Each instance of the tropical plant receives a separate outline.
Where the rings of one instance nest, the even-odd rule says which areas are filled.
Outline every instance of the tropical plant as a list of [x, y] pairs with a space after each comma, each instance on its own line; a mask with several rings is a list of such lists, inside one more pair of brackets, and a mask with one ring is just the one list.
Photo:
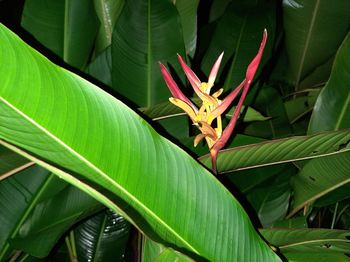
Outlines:
[[[116, 0], [72, 1], [42, 0], [14, 1], [0, 1], [0, 134], [0, 261], [331, 261], [349, 261], [350, 205], [349, 201], [350, 147], [350, 1], [291, 0], [285, 1], [175, 0]], [[265, 28], [264, 38], [259, 52], [259, 45]], [[235, 100], [243, 88], [241, 99]]]

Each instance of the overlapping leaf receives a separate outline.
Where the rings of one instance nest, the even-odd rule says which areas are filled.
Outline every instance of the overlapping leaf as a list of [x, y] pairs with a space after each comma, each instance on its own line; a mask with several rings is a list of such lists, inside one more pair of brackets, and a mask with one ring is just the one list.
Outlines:
[[[348, 34], [337, 54], [330, 79], [325, 87], [321, 92], [318, 98], [310, 121], [309, 132], [314, 133], [318, 131], [329, 130], [337, 130], [349, 127], [350, 119], [350, 91], [349, 87], [350, 75], [350, 35]], [[349, 152], [337, 156], [333, 156], [322, 159], [313, 160], [307, 163], [296, 178], [294, 183], [295, 195], [294, 208], [291, 212], [294, 213], [304, 205], [341, 186], [350, 182], [349, 172], [350, 168], [349, 162], [350, 156]], [[342, 146], [346, 146], [348, 141]]]
[[289, 61], [289, 71], [292, 77], [292, 81], [298, 90], [300, 83], [307, 75], [311, 73], [317, 68], [329, 60], [336, 52], [347, 32], [350, 24], [350, 15], [349, 11], [350, 6], [350, 2], [339, 0], [330, 2], [318, 0], [283, 0], [283, 18], [285, 34], [285, 41], [287, 53]]
[[250, 1], [238, 2], [232, 1], [227, 7], [224, 14], [217, 23], [214, 33], [210, 35], [210, 42], [209, 47], [203, 58], [201, 68], [208, 76], [212, 65], [221, 52], [225, 52], [219, 74], [220, 78], [222, 72], [225, 71], [224, 78], [220, 79], [223, 83], [225, 80], [224, 89], [229, 90], [238, 85], [244, 78], [246, 68], [256, 53], [257, 47], [265, 27], [269, 34], [267, 46], [264, 52], [264, 56], [261, 67], [269, 56], [271, 51], [271, 44], [274, 40], [274, 35], [275, 23], [273, 15], [274, 11], [274, 5], [272, 1], [265, 2], [261, 1]]
[[259, 232], [274, 245], [279, 247], [281, 253], [292, 261], [345, 261], [349, 261], [347, 256], [350, 246], [349, 241], [350, 231], [342, 230], [312, 229], [294, 229], [290, 230], [286, 229], [264, 229]]
[[121, 216], [109, 210], [100, 213], [92, 217], [80, 224], [73, 232], [78, 261], [121, 261], [125, 258], [126, 248], [130, 233], [130, 224]]
[[[349, 139], [350, 139], [350, 129], [345, 129], [340, 131], [326, 132], [308, 136], [298, 136], [285, 139], [274, 140], [251, 145], [242, 146], [228, 149], [221, 151], [218, 156], [218, 172], [224, 173], [235, 170], [239, 170], [287, 162], [313, 158], [331, 154], [341, 153], [349, 151], [350, 147]], [[200, 158], [200, 161], [207, 166], [210, 167], [210, 156], [207, 155]]]
[[59, 56], [67, 63], [80, 69], [84, 68], [91, 53], [98, 28], [98, 20], [95, 13], [93, 1], [87, 0], [68, 0], [64, 1], [48, 0], [34, 0], [25, 2], [22, 21], [22, 26], [36, 38], [39, 42]]
[[31, 49], [5, 28], [0, 26], [0, 60], [5, 62], [0, 64], [0, 74], [4, 78], [0, 90], [0, 138], [16, 145], [55, 164], [48, 164], [3, 141], [1, 143], [40, 164], [122, 213], [144, 232], [157, 240], [185, 250], [190, 254], [196, 254], [212, 261], [279, 261], [279, 259], [259, 237], [241, 206], [233, 197], [213, 176], [182, 150], [159, 135], [140, 117], [122, 103], [81, 78], [53, 65], [47, 60]]
[[113, 88], [136, 104], [141, 107], [147, 107], [166, 100], [170, 94], [165, 84], [160, 72], [158, 62], [169, 63], [173, 68], [178, 69], [180, 68], [176, 58], [176, 53], [185, 54], [185, 46], [179, 16], [176, 7], [169, 1], [145, 0], [129, 0], [125, 4], [114, 30], [112, 40], [112, 84]]

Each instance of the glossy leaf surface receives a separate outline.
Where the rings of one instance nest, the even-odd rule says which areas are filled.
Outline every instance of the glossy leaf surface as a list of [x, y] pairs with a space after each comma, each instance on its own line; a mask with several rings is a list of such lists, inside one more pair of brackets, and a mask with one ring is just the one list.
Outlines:
[[78, 227], [74, 229], [74, 238], [78, 261], [122, 261], [125, 257], [125, 251], [130, 232], [130, 224], [122, 217], [114, 212], [107, 210], [95, 215], [82, 223]]
[[93, 0], [95, 11], [100, 23], [99, 29], [95, 45], [95, 52], [98, 54], [111, 45], [112, 37], [113, 30], [116, 22], [121, 12], [125, 2], [125, 0]]
[[[0, 59], [7, 62], [0, 65], [0, 74], [6, 78], [0, 89], [0, 109], [1, 117], [0, 134], [1, 138], [55, 164], [55, 167], [3, 141], [2, 144], [38, 163], [83, 190], [124, 215], [135, 225], [155, 239], [185, 250], [190, 254], [200, 256], [212, 261], [279, 261], [279, 259], [255, 231], [248, 217], [236, 199], [206, 170], [182, 150], [156, 133], [143, 119], [121, 102], [79, 77], [53, 64], [23, 43], [18, 37], [1, 25], [0, 34]], [[209, 209], [218, 211], [208, 213]]]

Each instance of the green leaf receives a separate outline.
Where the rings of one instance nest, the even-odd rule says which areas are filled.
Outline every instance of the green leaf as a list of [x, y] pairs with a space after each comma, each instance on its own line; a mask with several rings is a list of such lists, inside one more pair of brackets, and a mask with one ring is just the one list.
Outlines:
[[276, 221], [283, 219], [287, 213], [289, 205], [289, 200], [291, 193], [290, 178], [294, 171], [293, 169], [289, 169], [289, 171], [282, 173], [280, 173], [273, 177], [269, 179], [264, 183], [258, 187], [251, 190], [247, 195], [248, 200], [256, 211], [260, 221], [263, 227], [269, 227]]
[[319, 93], [319, 90], [312, 90], [305, 95], [303, 96], [299, 96], [294, 99], [287, 101], [284, 103], [287, 115], [288, 115], [289, 120], [292, 124], [296, 122], [301, 118], [309, 113], [313, 110], [315, 103]]
[[289, 123], [288, 117], [283, 103], [281, 95], [273, 88], [269, 86], [264, 86], [258, 93], [258, 95], [254, 104], [257, 110], [270, 117], [269, 121], [261, 122], [255, 122], [250, 125], [245, 129], [244, 133], [249, 135], [267, 138], [279, 138], [289, 136], [292, 132], [291, 127]]
[[188, 257], [170, 248], [166, 248], [166, 247], [158, 243], [154, 242], [148, 238], [145, 237], [143, 241], [142, 261], [145, 262], [171, 262], [175, 261], [182, 262], [188, 262], [195, 261]]
[[199, 0], [177, 0], [175, 1], [174, 2], [176, 7], [179, 13], [183, 32], [183, 36], [186, 49], [186, 54], [187, 54], [193, 57], [196, 50], [197, 38], [197, 10], [199, 2]]
[[[350, 95], [349, 91], [350, 71], [350, 34], [347, 35], [337, 54], [330, 79], [327, 84], [321, 92], [316, 102], [314, 110], [310, 121], [309, 132], [312, 133], [323, 130], [338, 130], [342, 128], [349, 127], [350, 119]], [[295, 199], [291, 213], [293, 214], [304, 205], [310, 203], [320, 197], [329, 192], [350, 182], [350, 178], [349, 174], [350, 166], [349, 162], [350, 156], [349, 152], [336, 156], [331, 156], [326, 158], [314, 160], [307, 163], [301, 171], [295, 178], [294, 185], [295, 195]], [[341, 146], [346, 146], [348, 141]]]
[[[343, 129], [345, 130], [326, 132], [308, 136], [298, 136], [275, 140], [268, 141], [256, 144], [237, 147], [224, 150], [219, 153], [217, 161], [218, 173], [225, 173], [236, 170], [240, 170], [282, 163], [315, 158], [328, 155], [337, 154], [340, 156], [347, 154], [350, 147], [350, 129]], [[206, 166], [210, 167], [211, 163], [210, 155], [206, 155], [198, 159]], [[343, 154], [338, 153], [347, 152]]]
[[[42, 185], [38, 190], [38, 194], [42, 194], [40, 200], [36, 203], [35, 207], [27, 217], [21, 226], [18, 234], [11, 240], [11, 244], [18, 249], [22, 250], [34, 256], [42, 258], [47, 256], [62, 235], [77, 222], [97, 211], [102, 207], [97, 201], [78, 189], [65, 183], [61, 180], [58, 182], [56, 176], [51, 175], [46, 184]], [[42, 215], [47, 213], [47, 216]]]
[[327, 157], [320, 159], [317, 161], [312, 160], [306, 164], [293, 181], [294, 193], [294, 197], [293, 208], [289, 216], [294, 214], [304, 206], [311, 203], [320, 197], [350, 182], [350, 167], [349, 163], [350, 159], [350, 152], [346, 152], [341, 154]]
[[[327, 259], [332, 258], [343, 258], [340, 260], [333, 260], [336, 261], [349, 261], [345, 254], [349, 252], [350, 245], [349, 243], [350, 231], [344, 230], [313, 229], [290, 229], [292, 230], [284, 229], [264, 229], [259, 232], [274, 245], [279, 247], [280, 252], [288, 258], [290, 257], [292, 261], [330, 261], [328, 260], [323, 260], [321, 256], [325, 256]], [[322, 260], [316, 260], [317, 258]]]
[[345, 39], [338, 52], [335, 59], [330, 79], [322, 90], [316, 102], [309, 126], [309, 133], [330, 130], [337, 130], [350, 127], [350, 94], [349, 90], [350, 74], [350, 32]]
[[313, 205], [317, 207], [323, 207], [334, 204], [350, 197], [349, 193], [350, 191], [350, 183], [348, 183], [332, 191], [318, 199], [317, 200]]
[[77, 226], [73, 232], [78, 261], [122, 261], [125, 256], [125, 251], [130, 232], [130, 224], [121, 216], [109, 210], [107, 210], [95, 215]]
[[158, 62], [169, 63], [174, 69], [180, 69], [179, 63], [177, 62], [176, 53], [185, 54], [185, 46], [179, 16], [175, 6], [169, 1], [145, 0], [128, 0], [123, 9], [114, 30], [112, 40], [112, 87], [124, 96], [140, 107], [147, 107], [166, 100], [170, 95], [161, 74], [159, 67]]
[[262, 167], [254, 169], [250, 169], [228, 173], [227, 175], [229, 179], [242, 193], [246, 194], [250, 191], [262, 184], [267, 180], [275, 176], [284, 172], [288, 169], [290, 169], [290, 164], [280, 164], [277, 165]]
[[0, 146], [0, 181], [5, 179], [10, 176], [33, 165], [34, 163], [29, 161], [21, 156], [11, 151], [4, 147]]
[[226, 9], [228, 5], [231, 1], [232, 0], [213, 0], [210, 7], [209, 22], [212, 22], [216, 20], [222, 16], [225, 12]]
[[10, 240], [18, 234], [21, 227], [31, 211], [34, 207], [41, 192], [39, 189], [44, 185], [49, 177], [47, 174], [49, 172], [37, 166], [33, 166], [19, 173], [8, 178], [0, 183], [0, 207], [2, 211], [0, 217], [0, 260], [3, 261], [7, 260], [14, 249], [10, 245]]
[[97, 33], [98, 23], [94, 9], [93, 2], [89, 0], [68, 0], [64, 1], [48, 0], [34, 0], [30, 1], [25, 1], [25, 5], [23, 11], [22, 26], [36, 38], [41, 43], [63, 59], [67, 63], [80, 69], [84, 68], [87, 62], [93, 47], [94, 41]]
[[[264, 29], [266, 27], [269, 35], [260, 68], [262, 68], [267, 58], [270, 54], [272, 45], [274, 38], [275, 23], [273, 14], [275, 11], [273, 1], [248, 1], [232, 1], [226, 9], [225, 13], [218, 22], [214, 32], [211, 36], [210, 44], [208, 49], [203, 58], [201, 66], [204, 73], [208, 76], [214, 63], [221, 52], [225, 52], [220, 70], [218, 74], [220, 81], [224, 81], [223, 76], [225, 79], [224, 90], [229, 90], [238, 85], [245, 78], [246, 68], [254, 57], [259, 47]], [[222, 74], [225, 70], [227, 72]]]
[[1, 222], [0, 232], [2, 232], [0, 239], [0, 260], [2, 260], [15, 249], [22, 250], [33, 255], [41, 257], [46, 257], [52, 249], [56, 242], [73, 223], [100, 207], [97, 201], [73, 187], [65, 183], [49, 172], [37, 166], [33, 166], [10, 177], [0, 183], [0, 205], [3, 211], [0, 217]]
[[113, 85], [112, 84], [112, 78], [111, 74], [112, 70], [111, 51], [111, 47], [108, 47], [102, 52], [87, 66], [86, 71], [89, 75], [95, 78], [101, 82], [109, 86]]
[[307, 228], [308, 226], [305, 215], [300, 217], [297, 217], [288, 219], [280, 220], [275, 222], [272, 227], [275, 228], [288, 228], [292, 229], [301, 228]]
[[[21, 41], [3, 26], [0, 26], [0, 60], [5, 62], [0, 64], [0, 73], [3, 77], [3, 83], [0, 87], [0, 110], [2, 119], [0, 127], [0, 143], [44, 167], [94, 197], [107, 206], [122, 215], [153, 239], [211, 261], [281, 261], [258, 235], [241, 206], [233, 196], [218, 182], [215, 177], [182, 150], [155, 132], [148, 123], [122, 103], [90, 83], [75, 75], [52, 64]], [[30, 154], [35, 154], [46, 161], [40, 159]]]
[[350, 23], [350, 1], [337, 0], [333, 2], [316, 0], [289, 0], [283, 2], [283, 17], [285, 36], [285, 42], [289, 63], [289, 71], [291, 75], [291, 80], [298, 91], [300, 82], [309, 74], [313, 72], [317, 67], [323, 64], [333, 56], [347, 33]]
[[100, 22], [100, 25], [96, 40], [95, 47], [95, 52], [98, 54], [111, 45], [113, 29], [118, 18], [121, 12], [125, 2], [125, 0], [95, 0], [93, 1], [96, 13], [96, 14]]

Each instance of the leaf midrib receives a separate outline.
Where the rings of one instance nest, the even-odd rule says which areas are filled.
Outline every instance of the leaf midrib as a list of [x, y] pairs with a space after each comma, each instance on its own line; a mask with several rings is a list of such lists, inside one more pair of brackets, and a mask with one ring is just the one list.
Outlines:
[[136, 203], [140, 207], [147, 213], [162, 225], [166, 228], [176, 237], [189, 249], [197, 254], [201, 254], [197, 250], [184, 239], [172, 228], [166, 223], [150, 209], [146, 206], [137, 198], [128, 191], [122, 186], [112, 179], [105, 173], [73, 149], [66, 144], [61, 140], [42, 126], [40, 125], [31, 118], [17, 108], [5, 99], [2, 97], [0, 97], [0, 101], [2, 102], [21, 116], [27, 121], [40, 130], [55, 141], [74, 156], [76, 157], [90, 168], [106, 179], [109, 182], [126, 195]]
[[306, 38], [305, 44], [305, 48], [303, 50], [302, 56], [300, 60], [300, 67], [299, 65], [295, 86], [295, 91], [298, 91], [299, 87], [299, 84], [301, 77], [302, 70], [304, 66], [306, 56], [307, 50], [308, 52], [311, 36], [313, 31], [316, 18], [316, 15], [318, 11], [319, 7], [320, 0], [317, 0], [315, 6], [313, 13], [311, 18], [310, 25]]
[[283, 246], [279, 246], [279, 249], [284, 249], [292, 247], [300, 246], [308, 244], [318, 243], [323, 242], [343, 242], [348, 243], [348, 240], [336, 239], [328, 238], [326, 239], [320, 239], [314, 240], [302, 241], [289, 244], [287, 244]]

